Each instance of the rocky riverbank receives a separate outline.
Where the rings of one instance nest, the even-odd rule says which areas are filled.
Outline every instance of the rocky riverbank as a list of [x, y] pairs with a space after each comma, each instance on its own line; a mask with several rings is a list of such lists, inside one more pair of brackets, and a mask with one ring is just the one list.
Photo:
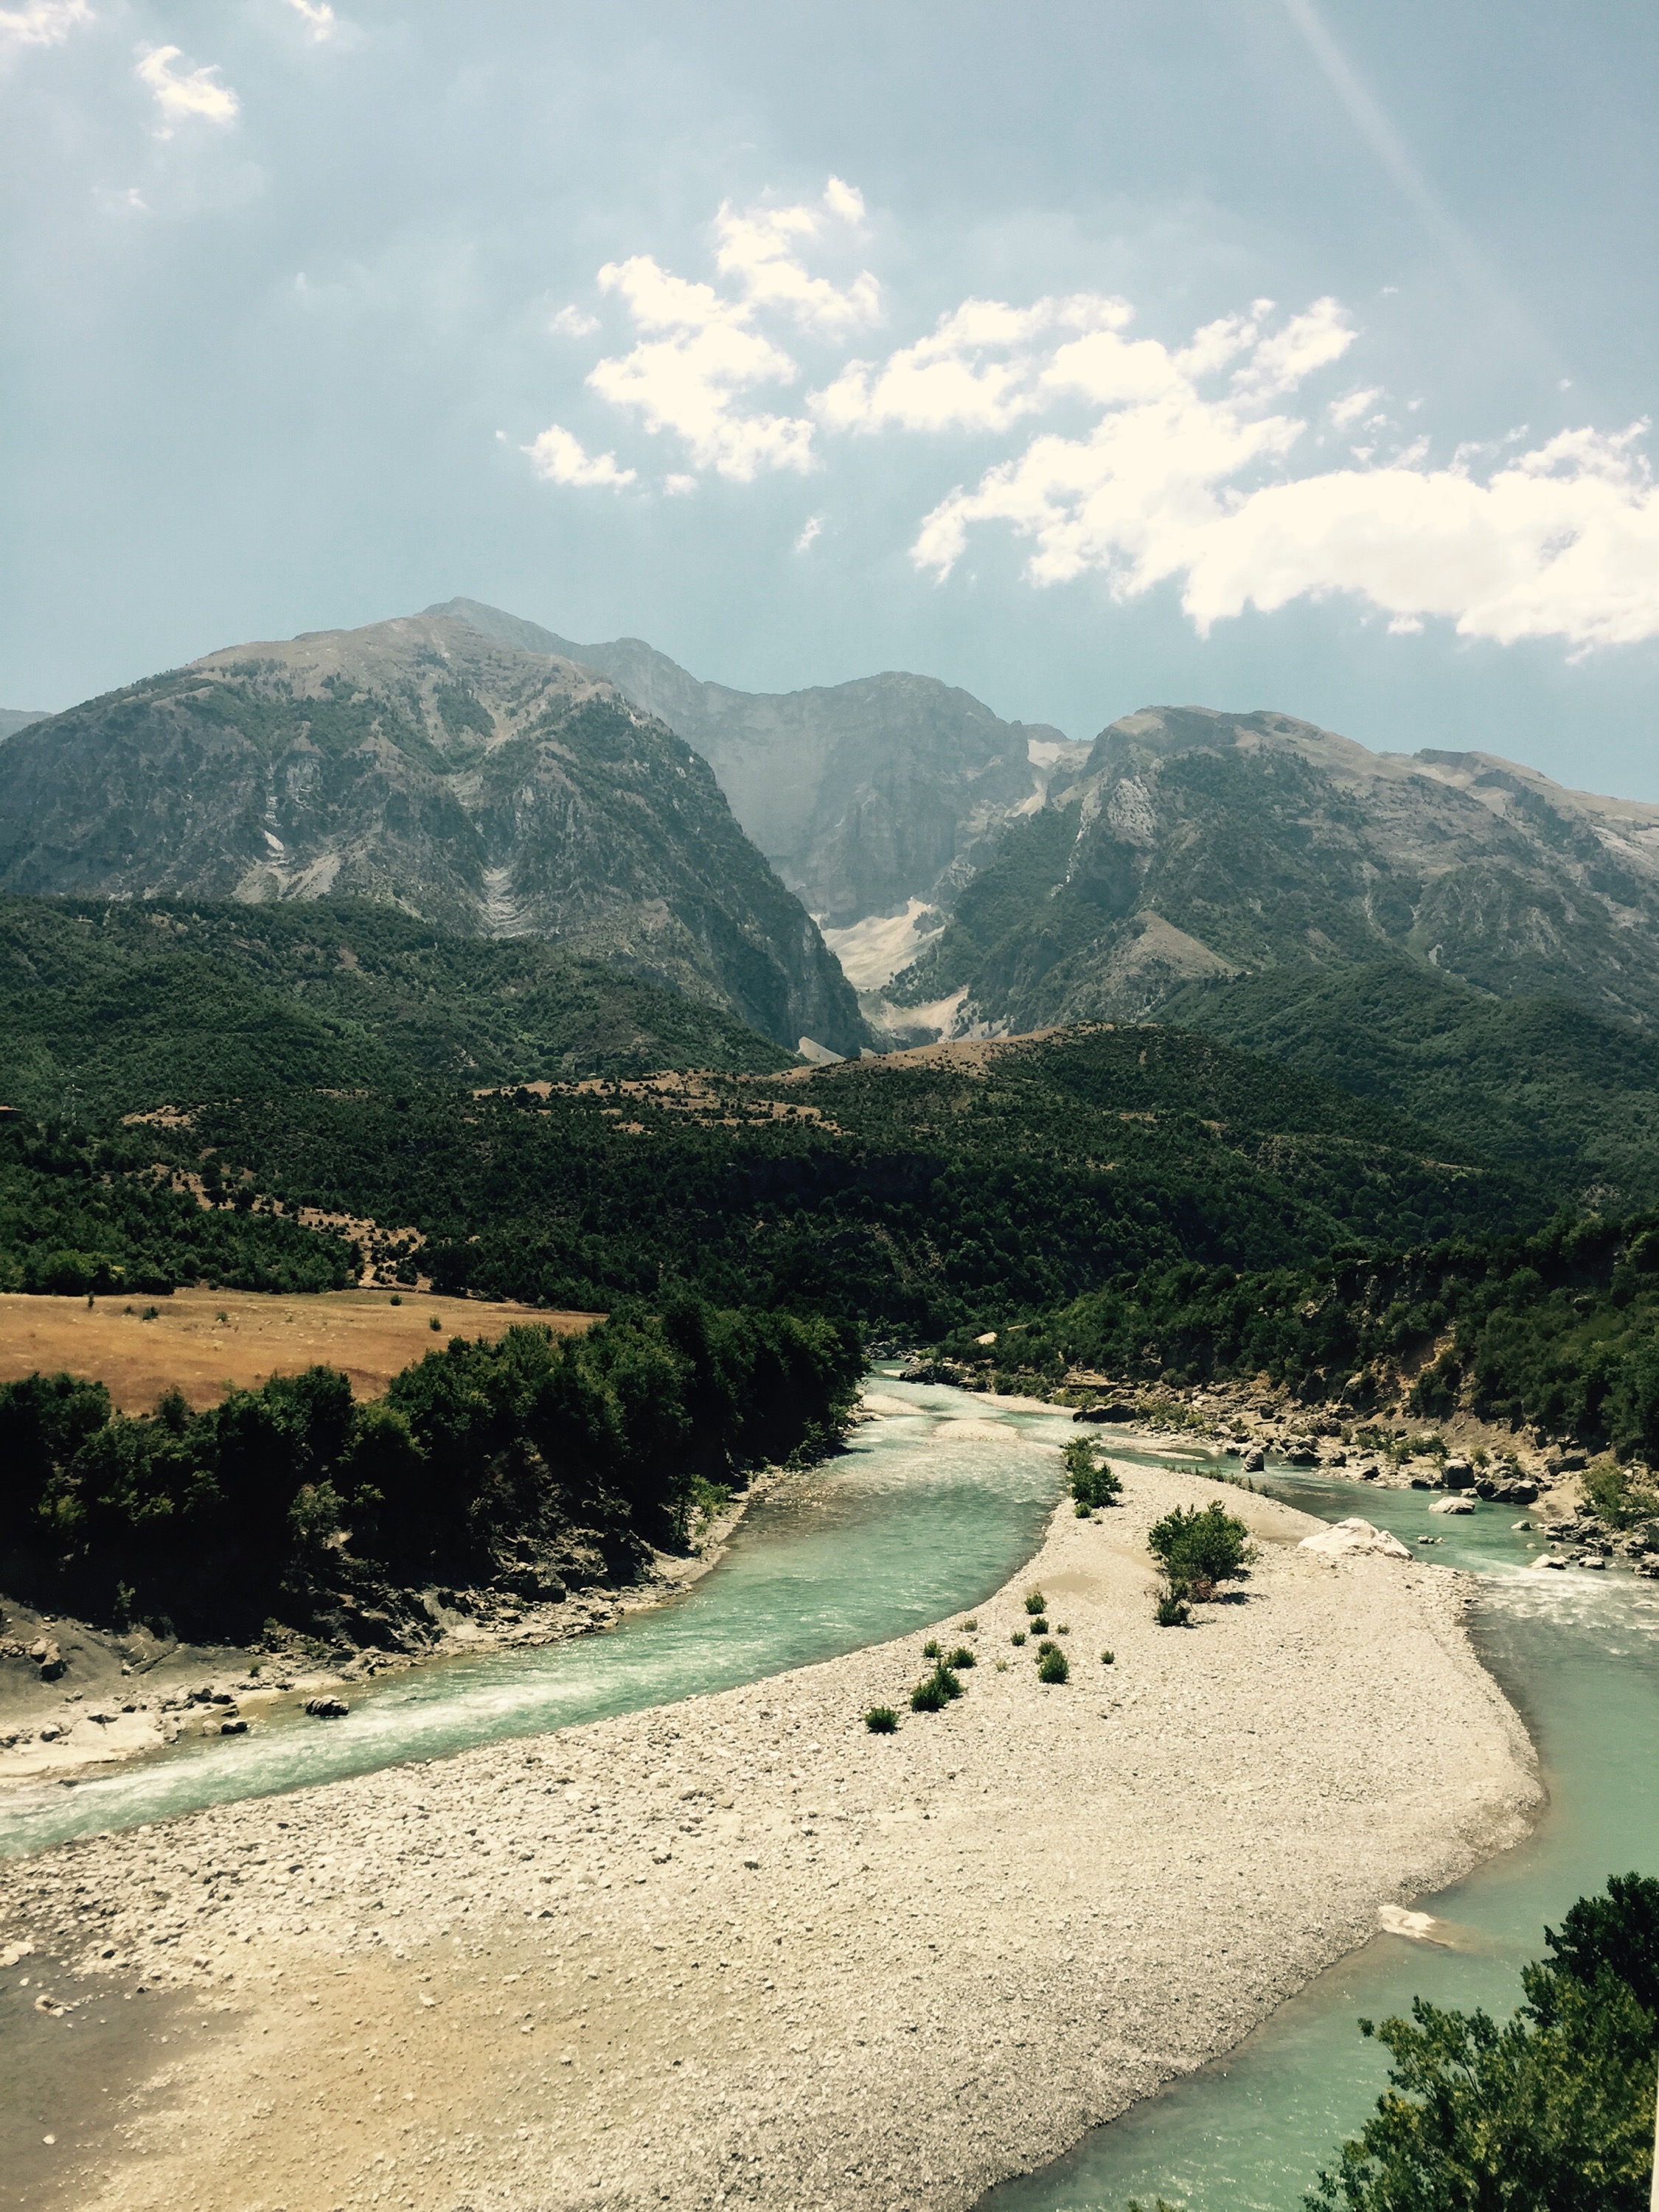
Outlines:
[[[1526, 1509], [1553, 1548], [1546, 1565], [1627, 1567], [1639, 1577], [1659, 1580], [1659, 1522], [1604, 1510], [1591, 1491], [1591, 1455], [1561, 1439], [1488, 1424], [1462, 1409], [1441, 1421], [1407, 1420], [1399, 1407], [1362, 1413], [1341, 1399], [1311, 1405], [1261, 1377], [1190, 1386], [1140, 1384], [1078, 1370], [1057, 1383], [1023, 1377], [1033, 1401], [1070, 1409], [1075, 1420], [1129, 1443], [1163, 1448], [1184, 1445], [1226, 1458], [1248, 1476], [1264, 1471], [1268, 1460], [1362, 1485], [1435, 1490]], [[990, 1370], [928, 1356], [905, 1369], [903, 1379], [982, 1390]]]
[[[168, 2207], [638, 2208], [967, 2208], [992, 2180], [1048, 2160], [1088, 2126], [1226, 2048], [1396, 1906], [1522, 1835], [1539, 1794], [1525, 1735], [1462, 1635], [1459, 1578], [1394, 1556], [1304, 1550], [1318, 1524], [1263, 1497], [1224, 1491], [1261, 1540], [1262, 1558], [1233, 1601], [1200, 1607], [1191, 1631], [1155, 1627], [1146, 1528], [1171, 1506], [1218, 1496], [1201, 1478], [1123, 1464], [1124, 1504], [1085, 1522], [1063, 1506], [1030, 1567], [989, 1602], [936, 1632], [974, 1654], [963, 1698], [939, 1713], [910, 1713], [907, 1691], [927, 1669], [921, 1634], [733, 1692], [59, 1849], [0, 1875], [0, 1939], [40, 1993], [37, 2035], [118, 2033], [140, 2085], [108, 2120], [92, 2081], [79, 2118], [29, 2148], [36, 2206], [100, 2212]], [[1038, 1682], [1023, 1599], [1040, 1586], [1071, 1679]], [[866, 1730], [871, 1705], [899, 1709], [895, 1734]]]
[[287, 1632], [249, 1648], [179, 1644], [142, 1626], [119, 1632], [46, 1614], [8, 1599], [0, 1613], [0, 1784], [63, 1779], [165, 1749], [184, 1736], [248, 1734], [284, 1705], [343, 1697], [380, 1676], [462, 1653], [534, 1648], [611, 1628], [631, 1611], [661, 1603], [714, 1566], [750, 1502], [775, 1478], [763, 1472], [723, 1511], [708, 1516], [686, 1553], [653, 1553], [644, 1574], [630, 1583], [568, 1589], [555, 1601], [498, 1589], [441, 1589], [417, 1594], [434, 1629], [418, 1653], [373, 1646], [337, 1648]]

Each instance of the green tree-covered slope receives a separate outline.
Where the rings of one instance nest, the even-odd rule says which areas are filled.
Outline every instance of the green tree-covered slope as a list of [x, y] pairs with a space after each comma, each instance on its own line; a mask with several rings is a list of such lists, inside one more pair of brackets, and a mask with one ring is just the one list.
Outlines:
[[1159, 1019], [1219, 1037], [1245, 1050], [1289, 1061], [1365, 1098], [1387, 1103], [1437, 1129], [1452, 1130], [1482, 1155], [1541, 1171], [1563, 1201], [1615, 1206], [1659, 1203], [1659, 1042], [1651, 1031], [1551, 997], [1497, 1000], [1433, 969], [1394, 960], [1342, 969], [1287, 967], [1229, 983], [1187, 986], [1164, 1001]]
[[0, 1101], [40, 1116], [94, 1118], [222, 1097], [325, 1087], [399, 1091], [422, 1081], [484, 1084], [693, 1066], [760, 1072], [792, 1063], [795, 1056], [749, 1030], [722, 1009], [530, 939], [490, 941], [441, 932], [395, 908], [363, 901], [258, 904], [0, 898]]
[[1409, 1243], [1535, 1218], [1536, 1197], [1520, 1179], [1484, 1167], [1399, 1115], [1291, 1068], [1174, 1030], [1096, 1028], [1001, 1045], [959, 1045], [808, 1072], [472, 1098], [430, 1090], [402, 1097], [298, 1094], [210, 1105], [187, 1131], [151, 1134], [182, 1160], [208, 1151], [285, 1198], [420, 1225], [431, 1240], [422, 1261], [443, 1285], [593, 1307], [682, 1283], [722, 1304], [755, 1301], [929, 1331], [1063, 1304], [1120, 1271], [1191, 1259], [1238, 1267], [1288, 1264], [1364, 1243]]

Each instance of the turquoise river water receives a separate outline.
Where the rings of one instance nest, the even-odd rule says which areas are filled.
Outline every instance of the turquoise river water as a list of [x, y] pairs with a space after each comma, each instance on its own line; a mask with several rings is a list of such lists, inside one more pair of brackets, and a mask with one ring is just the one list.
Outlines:
[[[77, 1784], [16, 1790], [0, 1801], [0, 1856], [37, 1850], [75, 1835], [123, 1828], [238, 1797], [268, 1794], [721, 1689], [903, 1633], [987, 1598], [1031, 1553], [1060, 1485], [1056, 1445], [1074, 1432], [1066, 1417], [1016, 1410], [950, 1389], [902, 1385], [883, 1375], [872, 1382], [880, 1411], [837, 1459], [757, 1504], [723, 1561], [674, 1602], [629, 1617], [617, 1630], [537, 1650], [439, 1662], [353, 1692], [350, 1717], [325, 1726], [280, 1713], [246, 1737], [192, 1742]], [[1113, 2212], [1161, 2195], [1192, 2212], [1296, 2212], [1321, 2162], [1362, 2122], [1382, 2083], [1381, 2054], [1354, 2031], [1355, 2018], [1404, 2010], [1415, 1992], [1440, 2003], [1506, 2009], [1516, 1996], [1517, 1966], [1540, 1949], [1542, 1927], [1613, 1871], [1659, 1869], [1659, 1587], [1622, 1573], [1533, 1569], [1540, 1540], [1512, 1528], [1516, 1510], [1485, 1505], [1466, 1518], [1431, 1516], [1425, 1493], [1375, 1491], [1282, 1470], [1264, 1486], [1328, 1521], [1358, 1511], [1405, 1539], [1444, 1538], [1421, 1556], [1480, 1578], [1474, 1627], [1482, 1656], [1524, 1717], [1540, 1749], [1551, 1802], [1532, 1838], [1437, 1897], [1416, 1901], [1450, 1926], [1455, 1948], [1437, 1948], [1382, 1936], [1327, 1973], [1224, 2060], [1093, 2133], [1054, 2166], [991, 2191], [981, 2212]]]

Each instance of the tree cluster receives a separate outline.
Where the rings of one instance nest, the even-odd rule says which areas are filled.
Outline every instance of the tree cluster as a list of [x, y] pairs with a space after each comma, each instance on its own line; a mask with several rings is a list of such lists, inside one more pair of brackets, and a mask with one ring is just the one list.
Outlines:
[[320, 1366], [195, 1411], [175, 1392], [143, 1417], [115, 1413], [103, 1386], [59, 1375], [0, 1385], [0, 1585], [97, 1620], [166, 1621], [188, 1635], [247, 1635], [270, 1615], [298, 1626], [349, 1610], [360, 1631], [394, 1591], [439, 1583], [538, 1588], [583, 1543], [615, 1567], [637, 1560], [642, 1546], [679, 1540], [697, 1484], [735, 1480], [749, 1465], [826, 1448], [845, 1425], [863, 1363], [855, 1334], [829, 1323], [757, 1310], [725, 1311], [681, 1298], [656, 1313], [627, 1308], [582, 1336], [559, 1338], [541, 1326], [514, 1328], [495, 1343], [457, 1338], [394, 1378], [383, 1401], [358, 1405], [343, 1375]]

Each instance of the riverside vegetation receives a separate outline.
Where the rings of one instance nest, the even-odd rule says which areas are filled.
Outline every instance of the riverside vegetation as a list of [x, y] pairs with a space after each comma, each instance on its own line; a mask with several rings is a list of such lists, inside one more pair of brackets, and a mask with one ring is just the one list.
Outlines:
[[198, 1413], [172, 1393], [147, 1417], [114, 1413], [103, 1385], [56, 1375], [0, 1386], [0, 1586], [40, 1604], [117, 1623], [162, 1620], [189, 1637], [250, 1637], [269, 1620], [341, 1639], [417, 1648], [435, 1636], [435, 1617], [416, 1592], [435, 1583], [477, 1582], [532, 1598], [562, 1597], [564, 1582], [638, 1572], [650, 1546], [683, 1542], [692, 1508], [757, 1463], [825, 1449], [846, 1424], [863, 1364], [856, 1333], [821, 1319], [716, 1309], [682, 1297], [653, 1312], [625, 1307], [580, 1338], [520, 1326], [493, 1343], [457, 1338], [394, 1377], [382, 1401], [358, 1405], [343, 1375], [323, 1366], [242, 1391]]
[[1549, 2212], [1647, 2212], [1653, 2175], [1656, 2067], [1659, 2061], [1659, 1881], [1634, 1873], [1610, 1879], [1605, 1895], [1580, 1899], [1545, 1940], [1549, 1956], [1522, 1969], [1522, 2003], [1505, 2024], [1413, 2000], [1411, 2018], [1360, 2022], [1391, 2054], [1390, 2086], [1358, 2138], [1343, 2144], [1338, 2162], [1305, 2200], [1310, 2212], [1426, 2212], [1427, 2207], [1497, 2212], [1505, 2206], [1549, 2207]]

